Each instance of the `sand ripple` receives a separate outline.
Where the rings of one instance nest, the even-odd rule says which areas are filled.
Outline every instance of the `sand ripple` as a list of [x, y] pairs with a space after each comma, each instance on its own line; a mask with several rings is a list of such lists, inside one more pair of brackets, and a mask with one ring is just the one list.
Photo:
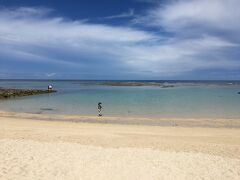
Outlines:
[[0, 179], [18, 179], [16, 180], [26, 179], [82, 179], [86, 180], [91, 179], [140, 179], [212, 179], [227, 179], [236, 180], [240, 179], [240, 159], [223, 157], [200, 153], [182, 152], [170, 152], [157, 150], [153, 150], [148, 148], [112, 148], [88, 146], [76, 143], [60, 142], [53, 143], [28, 140], [20, 140], [2, 139], [0, 142]]

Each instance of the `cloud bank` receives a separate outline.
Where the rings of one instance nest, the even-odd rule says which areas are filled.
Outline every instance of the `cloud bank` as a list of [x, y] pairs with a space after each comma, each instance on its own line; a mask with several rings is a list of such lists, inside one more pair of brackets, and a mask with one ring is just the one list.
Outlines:
[[[203, 71], [209, 74], [209, 78], [222, 78], [226, 72], [235, 71], [240, 70], [239, 51], [239, 41], [238, 36], [240, 32], [240, 13], [236, 10], [240, 5], [240, 1], [234, 0], [225, 1], [223, 0], [214, 0], [210, 1], [204, 0], [179, 0], [177, 1], [171, 1], [167, 4], [159, 4], [159, 6], [146, 11], [146, 15], [138, 16], [135, 20], [138, 26], [114, 26], [106, 24], [99, 24], [89, 23], [83, 20], [74, 21], [63, 17], [54, 16], [54, 12], [50, 9], [44, 8], [23, 7], [12, 9], [1, 9], [0, 14], [0, 75], [5, 78], [11, 74], [20, 74], [42, 76], [61, 78], [104, 79], [166, 79], [187, 78], [192, 79], [188, 75], [195, 74], [198, 79], [202, 76], [195, 73]], [[224, 72], [220, 76], [212, 76], [211, 72], [221, 70]], [[154, 27], [156, 30], [150, 32], [148, 27]], [[136, 27], [141, 26], [141, 30]], [[53, 76], [50, 72], [55, 72]]]
[[[150, 24], [154, 26], [159, 26], [164, 28], [169, 31], [177, 31], [190, 28], [191, 32], [193, 30], [198, 33], [201, 31], [207, 30], [228, 31], [239, 31], [240, 27], [240, 20], [239, 22], [240, 13], [239, 9], [240, 1], [238, 0], [179, 0], [177, 1], [170, 1], [170, 3], [158, 6], [158, 7], [149, 11], [147, 19], [151, 19]], [[199, 29], [199, 31], [195, 30]]]

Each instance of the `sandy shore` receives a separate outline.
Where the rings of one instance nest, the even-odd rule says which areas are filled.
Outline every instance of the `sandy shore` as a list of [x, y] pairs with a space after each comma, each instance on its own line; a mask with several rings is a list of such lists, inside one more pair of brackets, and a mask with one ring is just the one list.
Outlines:
[[192, 127], [205, 127], [228, 128], [240, 128], [240, 119], [235, 119], [227, 118], [229, 119], [211, 118], [161, 118], [147, 117], [149, 118], [143, 117], [115, 117], [105, 116], [101, 117], [91, 116], [71, 115], [61, 114], [39, 114], [14, 112], [10, 112], [0, 111], [0, 117], [6, 117], [26, 119], [44, 120], [53, 121], [82, 122], [104, 124], [116, 124], [133, 125], [137, 125], [160, 126], [169, 126]]
[[[134, 125], [107, 124], [58, 121], [40, 121], [33, 118], [35, 117], [25, 117], [21, 114], [12, 116], [3, 114], [0, 118], [0, 179], [85, 179], [174, 179], [240, 179], [240, 129], [236, 128], [214, 128], [192, 127], [178, 127]], [[95, 118], [97, 122], [103, 120]]]

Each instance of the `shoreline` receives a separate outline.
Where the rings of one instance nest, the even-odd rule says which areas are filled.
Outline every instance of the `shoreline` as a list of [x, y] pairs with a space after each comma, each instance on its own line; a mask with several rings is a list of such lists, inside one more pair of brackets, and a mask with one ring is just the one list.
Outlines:
[[154, 126], [185, 127], [197, 127], [220, 128], [240, 128], [240, 119], [216, 118], [156, 118], [148, 117], [150, 118], [140, 117], [126, 117], [100, 116], [102, 117], [94, 116], [79, 115], [47, 114], [42, 114], [24, 113], [18, 112], [0, 111], [0, 117], [2, 117], [24, 119], [44, 120], [47, 121], [62, 121], [80, 123], [85, 123], [108, 124], [131, 125], [141, 125]]

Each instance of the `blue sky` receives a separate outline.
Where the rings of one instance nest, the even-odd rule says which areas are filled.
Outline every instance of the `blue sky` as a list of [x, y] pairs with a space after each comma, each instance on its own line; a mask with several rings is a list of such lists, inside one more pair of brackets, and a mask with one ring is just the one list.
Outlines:
[[68, 79], [204, 79], [240, 80], [240, 19], [240, 0], [118, 0], [67, 0], [0, 0], [0, 78]]

